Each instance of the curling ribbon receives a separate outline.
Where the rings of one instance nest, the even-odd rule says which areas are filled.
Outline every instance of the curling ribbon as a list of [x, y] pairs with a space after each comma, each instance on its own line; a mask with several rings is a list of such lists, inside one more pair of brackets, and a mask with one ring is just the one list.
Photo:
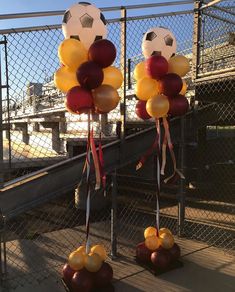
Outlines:
[[153, 144], [152, 145], [147, 151], [141, 158], [136, 166], [136, 170], [139, 170], [145, 163], [148, 158], [154, 151], [157, 147], [158, 140], [157, 135], [156, 137]]
[[101, 141], [101, 132], [100, 130], [99, 139], [99, 162], [100, 172], [102, 184], [104, 191], [104, 196], [106, 196], [106, 174], [104, 170], [104, 162], [102, 146]]
[[157, 179], [156, 196], [156, 218], [157, 236], [159, 232], [160, 210], [159, 205], [160, 187], [160, 146], [161, 142], [160, 123], [159, 119], [156, 119], [156, 131], [157, 129], [156, 141], [157, 147], [156, 145], [157, 151]]
[[[173, 167], [174, 171], [172, 175], [168, 177], [164, 180], [164, 183], [166, 183], [174, 177], [176, 173], [178, 174], [181, 179], [185, 179], [184, 175], [177, 169], [176, 160], [173, 148], [173, 144], [172, 144], [170, 135], [169, 126], [167, 119], [168, 118], [163, 118], [163, 124], [165, 132], [165, 136], [164, 143], [166, 139], [169, 150], [171, 157], [173, 165]], [[166, 165], [162, 164], [161, 174], [162, 172], [164, 175], [164, 170], [165, 166]], [[166, 155], [162, 160], [164, 162], [166, 159]]]
[[98, 155], [97, 155], [95, 143], [93, 133], [93, 129], [92, 127], [90, 134], [90, 139], [91, 151], [93, 159], [95, 171], [96, 181], [95, 190], [96, 190], [100, 189], [101, 183], [100, 169]]

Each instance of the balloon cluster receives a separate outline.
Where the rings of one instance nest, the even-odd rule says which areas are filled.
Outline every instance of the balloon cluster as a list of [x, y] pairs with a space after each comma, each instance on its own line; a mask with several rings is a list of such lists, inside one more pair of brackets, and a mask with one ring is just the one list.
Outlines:
[[102, 245], [96, 245], [91, 248], [90, 253], [87, 254], [85, 246], [81, 246], [76, 250], [69, 255], [68, 262], [63, 268], [62, 274], [64, 281], [69, 289], [73, 292], [88, 292], [94, 289], [102, 289], [107, 287], [111, 285], [111, 281], [113, 277], [113, 270], [111, 266], [105, 261], [107, 259], [107, 255], [106, 251]]
[[[139, 100], [136, 106], [136, 113], [138, 117], [144, 120], [151, 118], [162, 118], [168, 116], [179, 116], [183, 115], [187, 112], [189, 105], [185, 95], [187, 88], [187, 84], [181, 77], [185, 76], [190, 71], [190, 65], [188, 60], [185, 56], [175, 55], [167, 60], [163, 55], [154, 54], [154, 53], [144, 61], [137, 64], [134, 70], [134, 76], [137, 82], [135, 89], [135, 93]], [[154, 28], [151, 33], [155, 30], [157, 35], [157, 28]], [[164, 51], [164, 46], [160, 48]], [[144, 39], [144, 44], [146, 43], [146, 39]], [[145, 56], [147, 52], [143, 51]]]
[[136, 256], [139, 261], [145, 264], [149, 265], [156, 270], [167, 270], [171, 264], [179, 259], [180, 255], [180, 247], [174, 242], [174, 238], [170, 230], [166, 228], [161, 228], [158, 233], [156, 227], [151, 227], [146, 228], [144, 232], [145, 241], [137, 245], [136, 252]]
[[106, 39], [101, 39], [93, 42], [87, 50], [84, 44], [79, 40], [75, 38], [67, 38], [59, 45], [58, 52], [59, 59], [62, 66], [54, 73], [54, 82], [56, 87], [63, 92], [67, 93], [65, 103], [67, 110], [74, 114], [78, 114], [87, 113], [92, 110], [94, 112], [102, 114], [110, 112], [118, 105], [120, 98], [117, 89], [121, 87], [123, 81], [123, 77], [121, 72], [117, 67], [111, 66], [115, 60], [116, 56], [116, 49], [114, 44], [110, 41]]

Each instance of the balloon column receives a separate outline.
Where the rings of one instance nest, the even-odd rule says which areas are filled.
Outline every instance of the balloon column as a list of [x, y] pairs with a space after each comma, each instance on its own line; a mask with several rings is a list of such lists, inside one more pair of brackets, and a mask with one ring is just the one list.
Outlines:
[[145, 241], [137, 245], [136, 250], [136, 255], [137, 261], [142, 262], [140, 263], [146, 264], [152, 268], [156, 271], [162, 271], [167, 270], [171, 266], [179, 259], [181, 251], [179, 246], [174, 242], [174, 238], [170, 230], [166, 228], [160, 228], [159, 233], [155, 227], [151, 226], [145, 229], [144, 234]]
[[106, 20], [100, 10], [94, 6], [86, 2], [81, 2], [69, 8], [64, 14], [62, 27], [65, 40], [59, 45], [58, 54], [61, 66], [54, 74], [54, 82], [56, 87], [66, 94], [65, 101], [65, 107], [70, 113], [75, 115], [88, 114], [88, 127], [87, 150], [86, 161], [83, 170], [83, 177], [86, 173], [87, 192], [86, 227], [86, 245], [79, 248], [70, 254], [68, 261], [63, 270], [63, 277], [65, 282], [74, 292], [85, 291], [91, 291], [94, 287], [102, 288], [110, 284], [113, 276], [113, 272], [111, 266], [105, 262], [107, 257], [106, 252], [102, 246], [98, 245], [94, 246], [90, 249], [90, 237], [89, 233], [90, 213], [90, 193], [91, 195], [90, 167], [91, 157], [92, 155], [96, 182], [95, 190], [103, 188], [105, 192], [106, 179], [104, 168], [103, 154], [101, 144], [101, 131], [100, 134], [98, 152], [97, 152], [94, 139], [93, 122], [90, 118], [91, 113], [102, 114], [106, 114], [116, 108], [120, 99], [117, 89], [121, 87], [123, 81], [123, 77], [121, 71], [112, 65], [116, 57], [116, 49], [114, 44], [105, 38], [107, 33]]

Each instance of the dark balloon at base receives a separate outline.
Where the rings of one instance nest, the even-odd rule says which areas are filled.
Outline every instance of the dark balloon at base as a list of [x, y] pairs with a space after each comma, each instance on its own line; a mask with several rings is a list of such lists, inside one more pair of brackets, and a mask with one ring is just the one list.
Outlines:
[[71, 285], [72, 289], [73, 292], [90, 292], [93, 288], [94, 284], [93, 277], [92, 273], [89, 272], [85, 269], [83, 269], [75, 273], [72, 279]]
[[171, 261], [175, 261], [179, 259], [181, 254], [181, 252], [180, 248], [178, 244], [174, 243], [173, 247], [172, 248], [168, 250], [171, 260]]
[[144, 242], [140, 243], [139, 243], [136, 248], [136, 255], [137, 259], [138, 259], [143, 262], [147, 263], [150, 262], [151, 258], [152, 251], [150, 250], [146, 247]]
[[68, 286], [72, 285], [71, 284], [71, 281], [73, 277], [76, 272], [76, 271], [72, 269], [69, 265], [70, 264], [65, 264], [62, 271], [62, 275], [63, 279]]
[[103, 68], [110, 66], [114, 61], [116, 57], [116, 49], [113, 43], [110, 41], [106, 39], [102, 39], [104, 40], [99, 40], [95, 42], [90, 46], [88, 54], [89, 55], [89, 59], [95, 62], [100, 66]]
[[168, 251], [163, 250], [159, 250], [157, 251], [152, 253], [151, 258], [152, 263], [155, 267], [156, 268], [165, 270], [163, 269], [165, 269], [169, 266], [170, 262], [170, 257]]
[[142, 119], [145, 120], [147, 120], [151, 118], [151, 116], [147, 113], [146, 106], [146, 101], [139, 100], [136, 105], [135, 111], [137, 116]]
[[174, 117], [177, 116], [181, 116], [187, 113], [188, 109], [189, 109], [189, 105], [188, 101], [186, 97], [182, 95], [177, 95], [176, 97], [170, 98], [169, 99], [170, 108], [169, 109], [168, 114]]
[[172, 97], [178, 95], [181, 90], [183, 86], [183, 82], [180, 76], [174, 73], [169, 73], [162, 77], [162, 78], [159, 82], [159, 88], [160, 92], [169, 97]]
[[113, 277], [113, 270], [111, 266], [108, 263], [104, 262], [101, 267], [99, 271], [94, 274], [94, 280], [95, 286], [100, 288], [103, 287], [107, 286], [111, 281]]
[[68, 111], [74, 114], [79, 114], [86, 113], [91, 109], [93, 108], [93, 100], [91, 92], [79, 86], [75, 86], [68, 91], [66, 96], [65, 105]]
[[102, 84], [104, 77], [103, 71], [101, 67], [99, 65], [92, 61], [89, 61], [84, 63], [78, 68], [76, 73], [78, 81], [82, 88], [83, 87], [89, 89], [93, 89], [98, 87]]

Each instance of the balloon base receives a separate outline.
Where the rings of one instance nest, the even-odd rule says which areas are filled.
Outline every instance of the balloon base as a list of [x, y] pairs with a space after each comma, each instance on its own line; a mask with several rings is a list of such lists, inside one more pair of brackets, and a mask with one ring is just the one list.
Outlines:
[[[113, 292], [115, 291], [115, 287], [111, 284], [113, 283], [111, 283], [106, 286], [102, 288], [96, 288], [92, 289], [92, 291], [90, 292]], [[65, 289], [65, 291], [69, 292], [73, 292], [72, 288], [67, 285], [63, 279], [61, 279], [63, 285]]]
[[179, 260], [177, 260], [173, 262], [165, 269], [156, 268], [151, 262], [147, 263], [143, 262], [139, 259], [136, 256], [135, 258], [136, 262], [142, 267], [144, 268], [153, 274], [153, 275], [158, 276], [160, 275], [176, 269], [181, 268], [184, 266], [183, 262]]

